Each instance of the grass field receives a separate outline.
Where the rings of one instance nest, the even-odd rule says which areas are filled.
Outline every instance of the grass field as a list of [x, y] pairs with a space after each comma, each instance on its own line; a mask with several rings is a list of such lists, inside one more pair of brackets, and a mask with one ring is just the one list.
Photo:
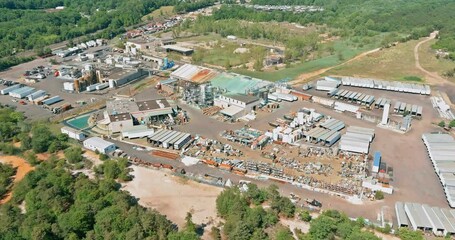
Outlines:
[[[436, 72], [440, 75], [443, 76], [444, 73], [455, 68], [455, 62], [447, 59], [437, 59], [435, 56], [435, 50], [431, 48], [431, 45], [435, 43], [438, 40], [432, 40], [426, 43], [425, 43], [420, 46], [419, 53], [420, 63], [423, 68], [431, 72]], [[455, 80], [455, 78], [451, 78], [450, 80]]]
[[[334, 42], [335, 54], [323, 57], [313, 60], [299, 63], [291, 65], [291, 67], [270, 72], [261, 72], [251, 71], [243, 69], [236, 69], [233, 71], [241, 74], [266, 80], [271, 81], [276, 81], [284, 79], [293, 79], [299, 75], [303, 73], [310, 72], [323, 68], [330, 67], [341, 63], [355, 56], [360, 53], [369, 49], [374, 48], [371, 46], [367, 46], [360, 48], [355, 47], [348, 41], [339, 40]], [[341, 58], [339, 53], [341, 53]]]
[[231, 66], [236, 66], [248, 63], [249, 61], [257, 56], [265, 56], [267, 50], [265, 47], [250, 45], [243, 46], [250, 52], [242, 53], [233, 53], [240, 46], [237, 44], [224, 41], [219, 44], [211, 49], [206, 49], [200, 48], [195, 50], [197, 51], [193, 54], [199, 54], [203, 62], [208, 64], [215, 65], [223, 67], [227, 67], [228, 63]]
[[410, 81], [422, 81], [424, 78], [423, 74], [415, 67], [415, 62], [413, 50], [418, 41], [419, 40], [413, 40], [405, 43], [401, 43], [394, 47], [388, 48], [364, 57], [328, 71], [326, 75], [339, 75], [348, 76], [367, 77], [387, 80]]
[[174, 15], [174, 7], [172, 6], [164, 6], [156, 10], [149, 14], [142, 17], [142, 21], [153, 20], [151, 19], [163, 18], [168, 17]]

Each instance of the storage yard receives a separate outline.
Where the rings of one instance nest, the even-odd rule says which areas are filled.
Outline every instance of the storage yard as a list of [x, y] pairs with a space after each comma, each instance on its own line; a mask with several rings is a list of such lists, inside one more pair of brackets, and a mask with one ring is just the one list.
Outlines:
[[[148, 39], [127, 39], [125, 53], [106, 45], [104, 41], [93, 41], [56, 52], [58, 64], [41, 67], [42, 62], [34, 61], [14, 69], [5, 77], [9, 81], [2, 81], [0, 102], [15, 106], [32, 118], [62, 117], [66, 119], [62, 132], [79, 141], [84, 141], [85, 148], [128, 157], [133, 164], [161, 169], [169, 169], [215, 186], [228, 186], [231, 179], [252, 181], [265, 185], [276, 182], [283, 191], [301, 192], [305, 196], [316, 198], [325, 204], [338, 203], [335, 207], [345, 211], [351, 216], [364, 216], [373, 220], [384, 206], [396, 210], [399, 225], [431, 231], [437, 235], [455, 232], [451, 222], [455, 217], [448, 214], [444, 207], [455, 207], [455, 174], [454, 158], [455, 141], [450, 134], [433, 134], [443, 130], [434, 124], [436, 119], [455, 119], [449, 103], [428, 85], [351, 77], [325, 77], [301, 86], [290, 86], [283, 80], [275, 83], [209, 67], [168, 59], [167, 50], [184, 56], [192, 54], [194, 49], [176, 45], [173, 39], [158, 38]], [[140, 200], [153, 207], [154, 197], [141, 193], [147, 200]], [[386, 194], [384, 201], [374, 198], [378, 190]], [[138, 185], [132, 185], [130, 190], [138, 192]], [[418, 200], [425, 205], [407, 204]], [[360, 208], [353, 208], [351, 203], [362, 204]], [[80, 117], [77, 109], [84, 109], [84, 115]]]

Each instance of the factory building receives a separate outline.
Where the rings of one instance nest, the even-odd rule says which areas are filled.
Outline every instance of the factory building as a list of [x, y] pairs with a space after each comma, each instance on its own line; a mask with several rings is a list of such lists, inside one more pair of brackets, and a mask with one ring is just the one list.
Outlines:
[[234, 119], [241, 117], [255, 110], [261, 104], [261, 100], [257, 97], [253, 96], [237, 94], [226, 94], [220, 96], [214, 100], [214, 105], [224, 109], [220, 112], [223, 114]]
[[188, 133], [163, 129], [160, 129], [150, 136], [148, 136], [147, 141], [154, 146], [157, 146], [165, 148], [171, 148], [176, 150], [180, 150], [186, 144], [191, 140], [191, 135]]
[[351, 152], [359, 153], [363, 153], [367, 154], [369, 152], [369, 148], [370, 144], [374, 137], [374, 129], [364, 128], [360, 127], [350, 126], [347, 130], [346, 134], [341, 137], [340, 144], [340, 150]]
[[109, 129], [110, 133], [116, 133], [121, 132], [126, 129], [131, 129], [134, 125], [132, 117], [130, 113], [121, 113], [119, 114], [113, 114], [109, 115], [109, 120], [110, 124], [109, 125]]
[[83, 146], [87, 149], [94, 151], [97, 151], [101, 153], [106, 154], [115, 150], [116, 149], [116, 145], [101, 138], [97, 137], [92, 137], [88, 139], [87, 138], [84, 142], [83, 140]]

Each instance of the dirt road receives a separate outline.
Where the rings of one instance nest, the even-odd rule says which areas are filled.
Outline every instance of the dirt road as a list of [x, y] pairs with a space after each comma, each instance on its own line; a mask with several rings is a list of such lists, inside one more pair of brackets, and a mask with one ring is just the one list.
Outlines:
[[430, 34], [430, 36], [419, 42], [414, 48], [415, 63], [415, 67], [425, 74], [426, 78], [426, 82], [429, 84], [436, 85], [446, 83], [453, 84], [453, 83], [433, 72], [430, 72], [422, 67], [420, 63], [419, 54], [419, 49], [421, 45], [429, 41], [434, 40], [438, 33], [438, 31], [435, 31]]
[[340, 64], [326, 68], [321, 69], [311, 72], [302, 74], [297, 77], [296, 80], [290, 82], [290, 84], [296, 84], [304, 82], [304, 81], [309, 79], [320, 75], [332, 69], [346, 64], [361, 58], [375, 52], [380, 51], [380, 48], [377, 48], [366, 52], [364, 52]]

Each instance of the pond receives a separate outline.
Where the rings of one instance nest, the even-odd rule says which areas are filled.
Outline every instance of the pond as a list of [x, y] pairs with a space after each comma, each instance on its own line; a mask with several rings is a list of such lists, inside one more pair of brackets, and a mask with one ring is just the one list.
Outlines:
[[76, 128], [80, 130], [85, 129], [89, 127], [88, 120], [90, 118], [90, 114], [86, 114], [72, 119], [67, 121], [66, 123], [72, 127]]

